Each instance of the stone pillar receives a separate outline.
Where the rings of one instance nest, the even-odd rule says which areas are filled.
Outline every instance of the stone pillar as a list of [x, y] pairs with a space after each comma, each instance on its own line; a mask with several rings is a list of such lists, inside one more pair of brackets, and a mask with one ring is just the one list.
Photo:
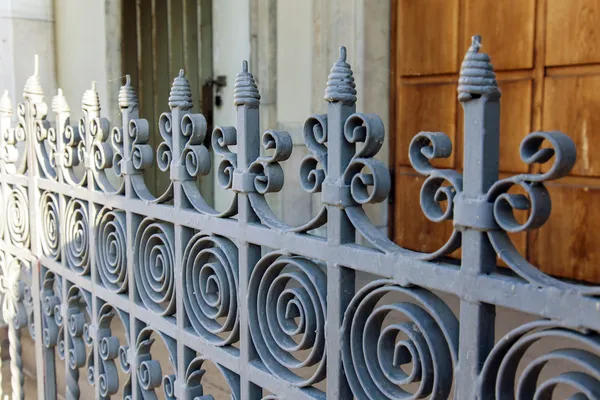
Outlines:
[[56, 92], [55, 49], [53, 0], [12, 0], [10, 1], [0, 1], [0, 89], [8, 91], [15, 104], [21, 100], [23, 88], [28, 77], [33, 73], [34, 63], [34, 55], [38, 53], [40, 66], [39, 75], [41, 84], [47, 94], [51, 96]]

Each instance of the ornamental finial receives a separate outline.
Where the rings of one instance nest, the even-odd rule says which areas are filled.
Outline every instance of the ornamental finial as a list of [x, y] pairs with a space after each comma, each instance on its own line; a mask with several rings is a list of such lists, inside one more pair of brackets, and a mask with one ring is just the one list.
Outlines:
[[188, 80], [185, 78], [183, 69], [180, 69], [179, 74], [174, 80], [172, 86], [168, 103], [171, 109], [178, 108], [184, 110], [188, 110], [192, 108], [192, 96], [191, 87]]
[[254, 107], [258, 107], [261, 98], [254, 78], [252, 74], [248, 72], [248, 62], [244, 60], [242, 63], [242, 71], [237, 74], [234, 86], [234, 105], [238, 106], [245, 105]]
[[52, 100], [51, 107], [53, 112], [57, 113], [70, 112], [70, 108], [68, 104], [61, 88], [59, 88], [58, 91], [57, 95], [54, 96]]
[[120, 87], [118, 98], [118, 102], [120, 109], [135, 108], [138, 106], [138, 102], [137, 95], [135, 90], [131, 84], [131, 77], [127, 73], [126, 77], [126, 81], [124, 85]]
[[101, 108], [100, 105], [99, 95], [96, 89], [96, 82], [93, 80], [91, 88], [85, 91], [82, 100], [82, 110], [85, 112], [99, 112]]
[[43, 89], [42, 89], [39, 77], [39, 58], [37, 54], [34, 57], [34, 73], [27, 79], [24, 90], [24, 98], [30, 98], [30, 96], [43, 96]]
[[458, 90], [458, 98], [461, 102], [470, 100], [485, 95], [501, 95], [496, 81], [496, 77], [489, 55], [479, 52], [481, 45], [481, 36], [476, 35], [472, 37], [472, 43], [466, 54], [461, 67]]
[[13, 106], [7, 90], [6, 89], [3, 93], [2, 97], [0, 99], [0, 113], [8, 116], [12, 115], [13, 111]]
[[334, 102], [340, 102], [349, 105], [351, 105], [355, 103], [357, 99], [356, 95], [357, 93], [352, 70], [350, 65], [346, 61], [347, 52], [345, 47], [341, 45], [339, 58], [335, 63], [331, 69], [328, 77], [327, 86], [324, 97], [326, 101], [333, 103]]

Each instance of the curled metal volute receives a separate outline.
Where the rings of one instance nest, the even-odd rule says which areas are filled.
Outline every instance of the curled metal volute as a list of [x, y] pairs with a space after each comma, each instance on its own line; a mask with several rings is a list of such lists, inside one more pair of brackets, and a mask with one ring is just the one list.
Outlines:
[[[369, 399], [392, 398], [424, 398], [434, 394], [443, 398], [450, 396], [454, 371], [458, 358], [458, 321], [448, 306], [434, 294], [422, 288], [405, 288], [389, 280], [378, 280], [370, 283], [357, 292], [349, 305], [342, 324], [343, 339], [341, 345], [343, 363], [353, 392], [357, 396]], [[380, 301], [388, 296], [395, 299], [398, 294], [409, 297], [411, 301]], [[383, 323], [386, 318], [392, 318], [397, 322], [387, 325]], [[408, 373], [405, 368], [400, 366], [411, 367]]]
[[449, 137], [444, 132], [421, 132], [412, 139], [409, 148], [409, 157], [412, 167], [418, 172], [423, 175], [427, 175], [437, 168], [431, 165], [431, 160], [449, 158], [452, 153], [452, 143]]

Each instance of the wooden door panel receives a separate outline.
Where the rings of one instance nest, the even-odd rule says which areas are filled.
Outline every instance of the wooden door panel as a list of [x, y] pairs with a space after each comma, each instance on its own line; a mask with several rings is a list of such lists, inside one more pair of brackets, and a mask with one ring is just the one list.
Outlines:
[[600, 176], [600, 120], [600, 75], [589, 76], [551, 77], [546, 78], [545, 83], [543, 114], [543, 130], [559, 130], [569, 135], [575, 142], [577, 149], [577, 161], [572, 173], [581, 176]]
[[506, 172], [527, 172], [528, 166], [520, 159], [520, 144], [523, 139], [531, 130], [532, 90], [532, 80], [515, 81], [499, 82], [502, 95], [500, 100], [501, 108], [500, 135], [500, 170]]
[[[440, 131], [446, 133], [454, 143], [456, 135], [456, 109], [457, 105], [456, 96], [456, 84], [409, 84], [400, 86], [400, 91], [398, 105], [398, 122], [395, 140], [396, 165], [410, 165], [408, 154], [409, 144], [413, 137], [421, 131]], [[443, 160], [435, 160], [433, 164], [439, 167], [450, 168], [454, 165], [453, 157]]]
[[592, 282], [600, 282], [600, 239], [597, 228], [600, 224], [600, 182], [591, 182], [587, 179], [575, 178], [568, 178], [567, 183], [560, 182], [547, 184], [552, 199], [553, 209], [550, 219], [541, 229], [529, 233], [529, 244], [530, 258], [535, 265], [539, 265], [545, 273], [557, 276]]
[[596, 0], [547, 0], [546, 39], [546, 65], [562, 65], [596, 63], [600, 61], [600, 1]]
[[493, 63], [496, 70], [533, 68], [535, 13], [535, 0], [466, 0], [464, 8], [465, 28], [461, 39], [462, 48], [461, 55], [466, 52], [471, 42], [471, 37], [475, 34], [480, 34], [484, 39], [485, 51], [489, 54], [493, 54]]
[[405, 75], [439, 74], [456, 72], [458, 68], [457, 42], [458, 38], [458, 20], [459, 0], [399, 0], [397, 20], [397, 44], [400, 50], [395, 54], [402, 59], [398, 59], [398, 74]]
[[550, 220], [541, 230], [513, 235], [513, 241], [521, 253], [546, 272], [554, 275], [600, 283], [600, 238], [600, 180], [600, 136], [600, 0], [461, 0], [457, 1], [415, 0], [395, 0], [396, 19], [394, 68], [396, 89], [392, 112], [396, 129], [392, 139], [396, 183], [392, 222], [394, 240], [401, 245], [420, 251], [434, 251], [445, 242], [450, 232], [450, 225], [430, 223], [422, 214], [419, 204], [419, 191], [423, 179], [411, 172], [407, 153], [409, 144], [416, 133], [423, 130], [443, 131], [452, 139], [455, 154], [450, 159], [437, 162], [436, 166], [461, 170], [463, 166], [463, 114], [456, 97], [456, 87], [461, 59], [470, 43], [471, 34], [483, 35], [483, 51], [491, 56], [501, 91], [500, 152], [499, 168], [501, 177], [540, 170], [540, 165], [528, 166], [520, 160], [520, 143], [529, 132], [537, 130], [561, 130], [575, 141], [578, 157], [571, 175], [564, 181], [549, 183], [554, 211]]

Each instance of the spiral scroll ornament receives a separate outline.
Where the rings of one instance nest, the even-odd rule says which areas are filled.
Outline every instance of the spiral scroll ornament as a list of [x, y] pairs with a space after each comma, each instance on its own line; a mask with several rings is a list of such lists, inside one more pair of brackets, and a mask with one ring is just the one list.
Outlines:
[[374, 158], [380, 150], [383, 144], [385, 133], [383, 123], [379, 116], [372, 114], [355, 113], [346, 120], [344, 127], [344, 137], [351, 144], [363, 143], [348, 165], [344, 174], [344, 183], [350, 187], [350, 194], [354, 202], [361, 205], [379, 203], [387, 199], [391, 186], [391, 179], [389, 171], [385, 165]]
[[261, 194], [278, 192], [283, 188], [284, 180], [284, 174], [280, 163], [288, 159], [291, 155], [293, 144], [291, 137], [287, 131], [268, 130], [262, 135], [262, 145], [265, 150], [273, 150], [273, 154], [269, 156], [259, 157], [249, 168], [249, 172], [255, 176], [254, 181], [254, 185], [257, 192]]
[[63, 323], [60, 292], [61, 288], [60, 282], [52, 272], [46, 272], [42, 284], [41, 300], [42, 302], [42, 338], [45, 348], [49, 349], [53, 348], [61, 343], [62, 351], [59, 351], [59, 356], [64, 359], [64, 342]]
[[154, 336], [158, 336], [163, 341], [166, 346], [170, 357], [171, 365], [175, 370], [177, 357], [176, 343], [172, 338], [157, 331], [156, 332], [149, 328], [144, 328], [139, 334], [136, 342], [135, 365], [137, 365], [137, 370], [138, 386], [142, 393], [142, 398], [156, 398], [156, 389], [163, 387], [165, 398], [169, 400], [174, 400], [176, 397], [175, 391], [176, 385], [175, 381], [176, 377], [176, 373], [172, 374], [164, 374], [161, 364], [158, 360], [152, 359], [151, 349], [156, 340]]
[[[122, 363], [122, 354], [127, 352], [128, 346], [120, 344], [120, 339], [114, 335], [111, 329], [111, 324], [114, 319], [119, 320], [126, 332], [129, 330], [127, 315], [115, 309], [108, 304], [104, 304], [100, 310], [98, 317], [98, 324], [95, 334], [98, 345], [98, 351], [100, 362], [98, 373], [98, 385], [100, 394], [103, 398], [107, 398], [117, 393], [119, 389], [119, 382], [118, 365], [128, 375], [123, 386], [123, 394], [124, 398], [132, 393], [131, 380], [129, 366]], [[87, 373], [93, 377], [93, 369]]]
[[[439, 169], [432, 165], [433, 160], [448, 158], [452, 153], [452, 143], [449, 137], [441, 132], [421, 132], [412, 139], [409, 148], [409, 157], [412, 167], [420, 174], [427, 177], [421, 188], [420, 197], [420, 203], [423, 213], [430, 221], [435, 222], [451, 221], [453, 219], [454, 201], [456, 195], [462, 191], [462, 175], [457, 171], [446, 169]], [[461, 234], [454, 228], [450, 237], [442, 247], [428, 256], [428, 258], [433, 258], [450, 253], [460, 247]]]
[[[416, 399], [429, 397], [444, 399], [450, 397], [454, 370], [457, 361], [459, 325], [457, 319], [447, 305], [433, 293], [421, 288], [406, 288], [387, 280], [378, 280], [370, 283], [358, 292], [350, 303], [344, 316], [342, 327], [343, 337], [341, 345], [343, 364], [351, 388], [356, 398], [381, 399]], [[399, 295], [407, 300], [398, 302]]]
[[5, 200], [6, 202], [6, 231], [11, 242], [16, 246], [24, 248], [29, 247], [30, 239], [30, 227], [28, 203], [28, 196], [23, 188], [15, 186], [11, 188]]
[[[206, 372], [203, 368], [204, 362], [211, 363], [202, 357], [197, 357], [192, 360], [188, 366], [185, 375], [185, 381], [184, 398], [189, 399], [196, 399], [200, 400], [204, 399], [208, 400], [214, 398], [209, 394], [204, 394], [205, 390], [202, 384], [202, 380]], [[215, 365], [229, 386], [230, 394], [230, 398], [233, 400], [240, 400], [240, 384], [238, 375], [216, 363]]]
[[125, 212], [106, 208], [99, 213], [97, 219], [95, 235], [96, 247], [96, 262], [98, 270], [98, 274], [106, 287], [118, 293], [123, 293], [127, 291], [128, 284], [127, 263], [126, 220]]
[[[324, 379], [326, 359], [324, 330], [326, 310], [326, 276], [321, 267], [313, 261], [297, 256], [288, 256], [275, 252], [265, 256], [257, 263], [250, 278], [248, 300], [249, 326], [254, 343], [262, 361], [270, 372], [298, 387], [307, 387]], [[311, 376], [307, 378], [298, 375], [299, 370], [305, 367], [313, 367]]]
[[59, 213], [58, 198], [56, 194], [46, 191], [41, 195], [40, 202], [40, 217], [41, 223], [40, 230], [42, 252], [51, 259], [58, 260], [60, 252], [59, 225]]
[[88, 260], [89, 258], [89, 233], [87, 204], [80, 200], [76, 199], [71, 199], [67, 205], [65, 216], [65, 255], [68, 266], [79, 274], [84, 275], [88, 274], [90, 268]]
[[157, 222], [147, 217], [139, 226], [135, 241], [135, 252], [134, 266], [136, 286], [143, 302], [148, 308], [161, 315], [166, 316], [172, 315], [175, 311], [175, 288], [174, 265], [174, 232], [172, 226], [162, 222]]
[[72, 286], [69, 290], [67, 296], [67, 304], [65, 324], [68, 335], [65, 357], [68, 366], [66, 379], [67, 387], [67, 397], [72, 398], [79, 398], [80, 393], [79, 380], [80, 369], [86, 366], [87, 361], [93, 359], [91, 352], [87, 355], [86, 345], [92, 344], [88, 333], [86, 335], [86, 326], [89, 319], [89, 312], [90, 308], [86, 299], [83, 291], [76, 286]]
[[[581, 332], [563, 327], [553, 321], [543, 320], [525, 324], [510, 332], [498, 342], [489, 355], [482, 370], [479, 385], [480, 399], [492, 398], [500, 400], [519, 399], [525, 400], [544, 399], [561, 398], [588, 400], [600, 398], [600, 336], [594, 332]], [[537, 346], [539, 348], [556, 348], [544, 354], [529, 356], [530, 349]], [[524, 369], [520, 368], [524, 363]]]
[[216, 346], [223, 346], [232, 344], [238, 341], [239, 335], [238, 297], [238, 258], [236, 246], [226, 238], [199, 233], [192, 238], [185, 250], [183, 258], [183, 282], [184, 292], [183, 296], [186, 313], [195, 332]]

